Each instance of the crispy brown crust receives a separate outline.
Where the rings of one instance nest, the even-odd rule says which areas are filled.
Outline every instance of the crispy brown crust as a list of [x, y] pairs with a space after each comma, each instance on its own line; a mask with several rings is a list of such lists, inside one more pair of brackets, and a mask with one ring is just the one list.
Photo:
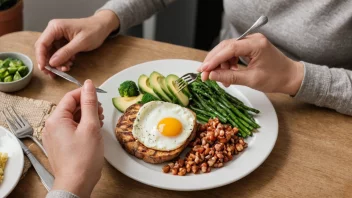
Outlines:
[[170, 161], [180, 155], [180, 154], [194, 138], [196, 134], [197, 126], [195, 119], [194, 128], [190, 136], [187, 140], [185, 144], [178, 148], [174, 150], [170, 151], [159, 151], [152, 149], [146, 147], [133, 137], [132, 133], [133, 125], [135, 119], [139, 110], [142, 105], [140, 104], [135, 104], [127, 108], [125, 112], [118, 120], [115, 131], [116, 136], [122, 147], [129, 153], [145, 161], [146, 162], [155, 164], [158, 163], [162, 163], [166, 161]]

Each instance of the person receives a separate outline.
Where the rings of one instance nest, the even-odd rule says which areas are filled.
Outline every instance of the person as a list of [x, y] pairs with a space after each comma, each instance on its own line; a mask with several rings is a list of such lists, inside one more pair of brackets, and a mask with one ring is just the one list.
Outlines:
[[[343, 114], [352, 115], [352, 28], [351, 24], [352, 16], [352, 1], [347, 0], [337, 1], [323, 0], [317, 1], [299, 1], [259, 0], [246, 1], [242, 0], [224, 0], [224, 6], [225, 18], [228, 22], [221, 36], [221, 42], [209, 52], [198, 71], [202, 73], [202, 80], [211, 79], [220, 82], [227, 86], [234, 84], [244, 85], [264, 92], [283, 93], [301, 101], [333, 109]], [[127, 1], [119, 0], [110, 0], [92, 16], [79, 19], [57, 19], [50, 21], [47, 27], [39, 38], [35, 45], [36, 55], [39, 69], [52, 77], [55, 76], [43, 67], [48, 64], [63, 71], [69, 71], [76, 54], [80, 52], [90, 51], [99, 47], [108, 37], [112, 37], [142, 21], [170, 4], [176, 0], [151, 0], [147, 1], [131, 0]], [[248, 29], [260, 15], [267, 15], [270, 22], [260, 29], [260, 33], [250, 35], [241, 40], [235, 39]], [[247, 57], [249, 61], [247, 67], [238, 67], [238, 57]]]
[[42, 138], [44, 147], [48, 154], [48, 158], [55, 177], [54, 184], [51, 190], [46, 197], [64, 197], [68, 198], [85, 197], [89, 197], [94, 187], [100, 178], [104, 160], [103, 151], [103, 141], [100, 129], [103, 124], [102, 120], [104, 119], [102, 107], [98, 103], [95, 87], [90, 79], [84, 82], [83, 88], [76, 89], [66, 94], [62, 99], [51, 116], [46, 121]]

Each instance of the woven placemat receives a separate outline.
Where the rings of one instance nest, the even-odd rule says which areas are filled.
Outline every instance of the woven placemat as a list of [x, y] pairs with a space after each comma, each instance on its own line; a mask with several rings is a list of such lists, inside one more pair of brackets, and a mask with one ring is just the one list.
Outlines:
[[[11, 95], [0, 92], [0, 111], [4, 110], [4, 109], [12, 106], [16, 111], [16, 112], [20, 114], [30, 123], [34, 130], [34, 135], [37, 139], [41, 141], [41, 136], [44, 125], [46, 119], [51, 113], [55, 109], [55, 104], [50, 102], [41, 100], [37, 100], [16, 96]], [[31, 165], [27, 157], [25, 157], [25, 162], [22, 177], [26, 174]], [[8, 128], [7, 124], [6, 124], [2, 114], [0, 116], [0, 126]]]

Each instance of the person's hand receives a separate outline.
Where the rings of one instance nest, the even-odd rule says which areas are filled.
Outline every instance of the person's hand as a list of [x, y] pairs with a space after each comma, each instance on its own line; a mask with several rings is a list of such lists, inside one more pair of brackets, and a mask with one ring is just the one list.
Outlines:
[[103, 147], [102, 136], [100, 132], [102, 121], [104, 117], [102, 113], [103, 109], [99, 106], [95, 88], [91, 81], [87, 80], [82, 88], [67, 93], [60, 102], [51, 116], [46, 121], [43, 136], [43, 143], [48, 155], [49, 161], [55, 177], [54, 185], [52, 190], [64, 190], [82, 197], [89, 197], [94, 187], [100, 178], [104, 159], [103, 152]]
[[47, 27], [37, 41], [35, 45], [35, 51], [39, 69], [43, 71], [45, 74], [49, 74], [53, 77], [55, 75], [43, 68], [48, 64], [62, 71], [69, 71], [76, 54], [79, 52], [88, 51], [98, 48], [112, 31], [118, 28], [119, 24], [119, 18], [111, 11], [107, 10], [103, 10], [90, 17], [78, 19], [55, 19], [50, 21]]
[[[234, 84], [243, 85], [265, 92], [273, 92], [284, 93], [292, 95], [296, 94], [300, 87], [304, 76], [304, 67], [302, 63], [294, 61], [286, 56], [273, 45], [270, 42], [266, 37], [258, 33], [246, 37], [245, 39], [239, 40], [232, 39], [223, 41], [212, 50], [208, 54], [203, 63], [197, 71], [202, 72], [202, 80], [211, 79], [223, 83], [225, 87]], [[237, 63], [239, 55], [250, 58], [249, 65], [245, 68], [239, 68]]]

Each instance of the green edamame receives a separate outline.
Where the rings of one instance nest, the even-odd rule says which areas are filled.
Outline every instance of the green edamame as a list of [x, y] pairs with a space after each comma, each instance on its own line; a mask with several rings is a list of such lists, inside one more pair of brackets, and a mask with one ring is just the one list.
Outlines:
[[13, 81], [16, 81], [21, 79], [22, 78], [18, 71], [17, 71], [14, 76], [13, 79]]
[[13, 77], [12, 76], [8, 76], [4, 78], [4, 82], [12, 82], [13, 81]]
[[0, 82], [9, 82], [16, 81], [21, 79], [29, 73], [29, 68], [26, 66], [24, 64], [21, 60], [17, 59], [8, 58], [4, 60], [0, 60]]

